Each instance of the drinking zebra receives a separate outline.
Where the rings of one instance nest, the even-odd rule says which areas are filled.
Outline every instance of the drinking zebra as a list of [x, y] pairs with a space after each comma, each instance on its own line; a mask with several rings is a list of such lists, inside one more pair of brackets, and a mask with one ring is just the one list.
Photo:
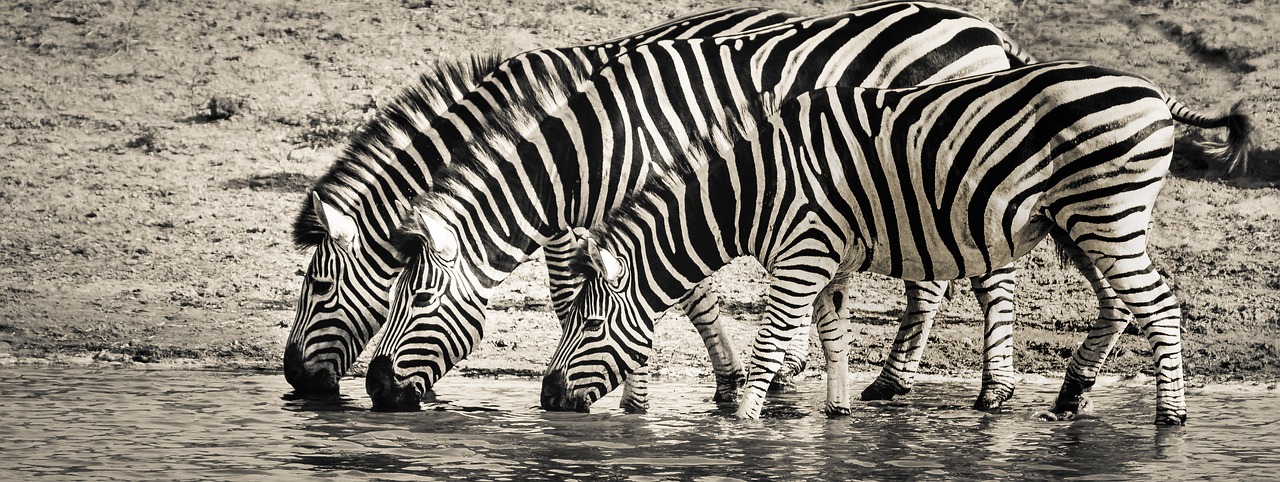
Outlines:
[[[720, 135], [699, 148], [628, 200], [584, 240], [578, 259], [587, 274], [544, 380], [544, 408], [581, 411], [614, 387], [629, 370], [644, 363], [650, 354], [654, 318], [685, 290], [739, 255], [754, 255], [771, 273], [766, 318], [753, 349], [749, 381], [736, 415], [758, 418], [767, 386], [781, 363], [782, 353], [812, 309], [828, 361], [827, 413], [849, 412], [845, 383], [849, 330], [844, 282], [857, 271], [915, 280], [954, 279], [992, 271], [1024, 255], [1047, 235], [1084, 253], [1127, 308], [1151, 343], [1157, 372], [1156, 423], [1185, 423], [1179, 304], [1147, 257], [1145, 232], [1171, 160], [1174, 135], [1168, 95], [1145, 79], [1079, 63], [1047, 63], [935, 85], [905, 89], [828, 88], [802, 94], [784, 104], [747, 139], [728, 147]], [[1247, 152], [1248, 121], [1238, 105], [1216, 119], [1197, 115], [1206, 125], [1230, 127], [1225, 156], [1242, 163]], [[1074, 358], [1053, 412], [1073, 412], [1092, 381]]]
[[[652, 172], [665, 172], [667, 160], [716, 127], [731, 124], [743, 114], [734, 107], [765, 92], [781, 96], [823, 85], [911, 85], [1006, 68], [1018, 48], [996, 28], [961, 11], [937, 6], [898, 2], [877, 4], [848, 13], [794, 21], [737, 35], [646, 44], [618, 58], [564, 106], [512, 106], [508, 126], [497, 127], [470, 144], [473, 152], [457, 155], [448, 173], [424, 199], [426, 220], [416, 214], [403, 221], [401, 242], [396, 245], [407, 266], [395, 283], [384, 339], [371, 362], [366, 381], [376, 406], [416, 405], [421, 395], [473, 348], [482, 334], [483, 310], [493, 288], [533, 251], [576, 226], [593, 224]], [[738, 384], [718, 383], [718, 393], [737, 391]], [[569, 239], [557, 246], [574, 246]], [[550, 116], [535, 114], [555, 110]]]
[[[793, 13], [755, 7], [720, 9], [684, 17], [634, 35], [587, 46], [529, 51], [506, 60], [484, 55], [467, 62], [443, 63], [391, 102], [377, 119], [364, 129], [312, 189], [294, 222], [293, 239], [298, 249], [315, 249], [304, 278], [298, 307], [284, 353], [285, 377], [298, 393], [330, 393], [338, 391], [338, 381], [383, 324], [388, 307], [388, 289], [401, 267], [390, 244], [390, 233], [400, 218], [393, 205], [429, 189], [434, 178], [475, 135], [506, 115], [506, 106], [539, 96], [562, 97], [576, 90], [593, 72], [621, 52], [647, 42], [738, 32], [796, 17]], [[553, 284], [568, 277], [548, 249], [548, 267]], [[715, 325], [714, 313], [707, 313], [699, 326]]]

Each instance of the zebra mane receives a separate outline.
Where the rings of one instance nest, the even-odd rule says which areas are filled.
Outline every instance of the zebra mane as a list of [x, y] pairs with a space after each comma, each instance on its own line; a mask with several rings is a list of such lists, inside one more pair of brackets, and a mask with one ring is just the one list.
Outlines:
[[[326, 200], [345, 197], [339, 193], [367, 183], [368, 172], [385, 172], [389, 164], [396, 162], [394, 153], [401, 150], [416, 135], [429, 129], [432, 121], [441, 113], [472, 90], [490, 73], [496, 70], [503, 59], [499, 54], [473, 55], [468, 59], [437, 62], [434, 69], [421, 74], [416, 82], [403, 89], [386, 105], [380, 109], [376, 117], [360, 129], [327, 172], [314, 183], [312, 190], [318, 192]], [[304, 201], [293, 223], [292, 239], [298, 250], [317, 246], [327, 235], [308, 196]]]
[[[520, 145], [532, 136], [541, 135], [538, 128], [541, 123], [563, 109], [578, 92], [566, 85], [563, 67], [553, 70], [537, 70], [529, 81], [528, 94], [521, 96], [503, 112], [504, 115], [493, 120], [460, 152], [456, 152], [448, 170], [438, 176], [431, 191], [415, 198], [412, 205], [437, 212], [446, 212], [454, 208], [448, 202], [454, 194], [474, 189], [476, 180], [486, 178], [502, 162], [519, 162], [515, 152]], [[564, 60], [577, 64], [569, 71], [582, 71], [581, 59], [569, 57]], [[563, 154], [565, 150], [557, 147], [553, 155], [557, 156]]]
[[[438, 175], [431, 191], [415, 197], [413, 205], [440, 212], [451, 207], [443, 204], [454, 193], [474, 188], [474, 178], [487, 176], [499, 162], [514, 162], [514, 151], [529, 135], [537, 135], [536, 129], [542, 121], [564, 106], [576, 92], [565, 85], [566, 79], [558, 69], [535, 70], [528, 86], [529, 92], [517, 98], [516, 102], [503, 111], [503, 115], [492, 120], [460, 152], [455, 152], [449, 168]], [[571, 62], [581, 62], [580, 58], [567, 58]]]

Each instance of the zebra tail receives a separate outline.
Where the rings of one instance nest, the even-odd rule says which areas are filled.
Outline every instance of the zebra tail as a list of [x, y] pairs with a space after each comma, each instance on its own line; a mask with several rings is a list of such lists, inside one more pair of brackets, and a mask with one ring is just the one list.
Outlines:
[[1227, 141], [1223, 143], [1204, 142], [1206, 152], [1214, 162], [1224, 166], [1227, 173], [1232, 176], [1245, 174], [1248, 168], [1248, 155], [1252, 125], [1248, 114], [1243, 111], [1243, 101], [1238, 101], [1228, 110], [1216, 116], [1210, 116], [1191, 109], [1172, 96], [1166, 94], [1166, 102], [1174, 119], [1184, 124], [1206, 129], [1227, 127], [1228, 131]]

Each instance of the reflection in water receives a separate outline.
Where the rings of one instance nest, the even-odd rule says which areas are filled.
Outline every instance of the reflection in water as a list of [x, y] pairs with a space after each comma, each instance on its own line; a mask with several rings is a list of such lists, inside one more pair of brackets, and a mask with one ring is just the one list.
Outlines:
[[[1150, 423], [1150, 386], [1101, 386], [1094, 396], [1096, 414], [1068, 422], [1041, 422], [1034, 415], [1050, 403], [1057, 386], [1023, 382], [1018, 396], [1002, 413], [988, 414], [967, 409], [974, 385], [921, 382], [906, 400], [865, 403], [847, 418], [827, 419], [815, 408], [824, 397], [822, 380], [804, 381], [797, 391], [772, 397], [762, 421], [737, 421], [709, 401], [710, 385], [654, 384], [652, 412], [634, 416], [604, 407], [591, 414], [542, 412], [537, 407], [537, 380], [448, 378], [437, 386], [436, 398], [417, 412], [375, 412], [363, 394], [295, 398], [279, 374], [119, 369], [47, 369], [11, 368], [0, 381], [0, 480], [45, 476], [78, 479], [269, 479], [281, 477], [372, 477], [395, 480], [574, 478], [646, 481], [662, 480], [841, 479], [1036, 479], [1095, 480], [1208, 477], [1233, 479], [1270, 477], [1280, 460], [1280, 392], [1248, 387], [1213, 387], [1191, 391], [1193, 418], [1189, 427], [1156, 427]], [[617, 405], [608, 398], [596, 406]]]

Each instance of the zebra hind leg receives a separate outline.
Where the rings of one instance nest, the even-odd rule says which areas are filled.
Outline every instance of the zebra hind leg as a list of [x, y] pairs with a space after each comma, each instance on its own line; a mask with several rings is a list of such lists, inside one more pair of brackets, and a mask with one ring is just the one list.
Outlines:
[[890, 400], [899, 395], [905, 395], [911, 390], [935, 316], [944, 297], [948, 284], [945, 280], [933, 282], [904, 282], [907, 301], [907, 307], [900, 320], [900, 324], [891, 350], [877, 379], [862, 391], [860, 398], [865, 401], [876, 400]]
[[1000, 268], [989, 274], [972, 278], [973, 292], [984, 312], [984, 360], [982, 388], [972, 408], [985, 411], [1000, 409], [1004, 403], [1013, 397], [1017, 376], [1012, 364], [1012, 327], [1014, 316], [1015, 267], [1011, 264]]
[[807, 330], [793, 339], [788, 349], [782, 365], [770, 386], [769, 390], [772, 394], [795, 390], [796, 380], [807, 368], [810, 353], [811, 343], [809, 334]]
[[1070, 240], [1061, 237], [1066, 233], [1054, 230], [1053, 235], [1062, 253], [1086, 279], [1097, 297], [1098, 307], [1098, 316], [1087, 337], [1080, 347], [1075, 351], [1066, 371], [1063, 385], [1047, 418], [1056, 419], [1069, 419], [1078, 414], [1086, 413], [1091, 409], [1088, 394], [1114, 345], [1130, 325], [1132, 315], [1101, 273], [1084, 252], [1074, 246]]
[[[1073, 232], [1072, 237], [1090, 258], [1128, 310], [1133, 314], [1136, 324], [1151, 344], [1156, 372], [1156, 410], [1155, 423], [1165, 425], [1184, 425], [1187, 414], [1181, 350], [1181, 310], [1175, 295], [1154, 267], [1146, 250], [1146, 235], [1140, 232], [1135, 236], [1122, 236], [1111, 233], [1102, 233], [1107, 236], [1077, 234]], [[1087, 391], [1088, 387], [1082, 380], [1074, 379], [1070, 370], [1063, 386], [1063, 391], [1073, 390]], [[1086, 238], [1085, 243], [1080, 243], [1081, 238]], [[1145, 219], [1140, 226], [1146, 227]], [[1118, 242], [1113, 239], [1124, 239]]]

